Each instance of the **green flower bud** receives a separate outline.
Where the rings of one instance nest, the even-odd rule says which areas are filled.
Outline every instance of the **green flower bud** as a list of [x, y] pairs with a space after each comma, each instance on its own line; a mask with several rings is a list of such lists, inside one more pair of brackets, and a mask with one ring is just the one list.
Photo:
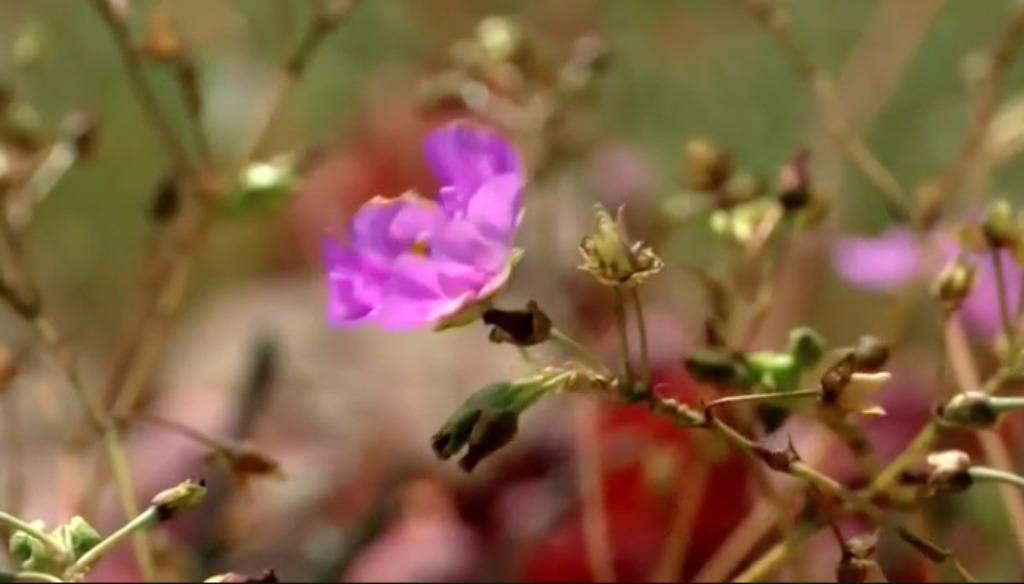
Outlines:
[[196, 482], [190, 479], [176, 486], [158, 493], [152, 500], [151, 505], [156, 509], [158, 520], [165, 521], [172, 518], [181, 512], [192, 508], [200, 504], [206, 495], [206, 487], [202, 481]]
[[41, 21], [30, 21], [17, 33], [12, 49], [14, 65], [22, 69], [29, 69], [35, 67], [44, 61], [49, 51], [49, 34]]
[[982, 224], [982, 231], [990, 246], [995, 247], [1001, 247], [1012, 246], [1019, 238], [1019, 227], [1016, 220], [1013, 208], [1008, 201], [1001, 199], [992, 203], [986, 210]]
[[797, 365], [803, 368], [812, 367], [818, 363], [824, 354], [827, 343], [821, 335], [809, 327], [799, 327], [790, 331], [788, 346], [788, 350]]
[[753, 200], [738, 204], [727, 209], [719, 209], [710, 216], [710, 225], [713, 232], [723, 238], [747, 248], [756, 248], [764, 243], [768, 239], [778, 226], [784, 211], [781, 205], [776, 199], [768, 197], [760, 197]]
[[292, 164], [281, 160], [266, 162], [254, 162], [245, 167], [239, 174], [233, 187], [227, 194], [224, 200], [224, 209], [231, 215], [237, 216], [270, 209], [278, 205], [290, 197], [296, 187], [298, 180]]
[[[63, 568], [62, 558], [56, 557], [54, 552], [34, 537], [22, 531], [14, 531], [9, 540], [9, 550], [11, 559], [19, 565], [21, 570], [41, 572], [51, 574], [59, 574]], [[41, 531], [45, 531], [45, 522], [37, 520], [30, 523], [33, 527]]]
[[711, 142], [701, 138], [694, 138], [685, 144], [686, 183], [689, 188], [699, 191], [713, 191], [719, 188], [729, 179], [733, 172], [731, 156], [726, 150]]
[[14, 99], [3, 110], [3, 117], [0, 121], [0, 136], [22, 149], [27, 150], [34, 150], [42, 146], [46, 140], [46, 130], [44, 121], [38, 109], [29, 102], [21, 99]]
[[102, 539], [101, 535], [81, 516], [73, 516], [69, 522], [61, 527], [62, 535], [62, 540], [66, 542], [66, 546], [71, 550], [73, 555], [77, 559], [100, 543]]
[[955, 259], [942, 270], [933, 286], [933, 293], [939, 300], [947, 312], [953, 312], [958, 310], [963, 301], [970, 293], [973, 286], [975, 274], [975, 267], [962, 256]]
[[998, 418], [998, 411], [991, 405], [991, 398], [988, 394], [978, 391], [969, 391], [958, 394], [939, 407], [937, 413], [940, 419], [948, 424], [976, 428], [985, 428], [993, 426]]
[[487, 58], [493, 62], [500, 62], [512, 59], [519, 51], [522, 46], [523, 38], [521, 27], [515, 22], [507, 17], [497, 16], [489, 16], [479, 22], [476, 32], [477, 41]]
[[432, 449], [440, 459], [445, 460], [466, 448], [466, 452], [459, 465], [467, 472], [473, 470], [483, 459], [509, 443], [517, 432], [519, 415], [535, 403], [547, 392], [562, 388], [565, 382], [570, 382], [570, 376], [558, 374], [544, 373], [524, 380], [499, 382], [486, 387], [471, 395], [448, 419], [431, 439]]

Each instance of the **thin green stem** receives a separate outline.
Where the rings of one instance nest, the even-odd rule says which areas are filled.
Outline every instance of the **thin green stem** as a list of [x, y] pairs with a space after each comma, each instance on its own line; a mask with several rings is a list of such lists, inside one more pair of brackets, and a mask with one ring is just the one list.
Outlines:
[[999, 314], [1003, 330], [1011, 349], [1015, 349], [1016, 345], [1016, 339], [1015, 328], [1010, 313], [1008, 296], [1005, 278], [1006, 274], [1004, 269], [1002, 255], [998, 249], [991, 250], [991, 257], [994, 271], [997, 290]]
[[614, 290], [614, 295], [615, 299], [614, 304], [616, 324], [619, 338], [619, 347], [621, 358], [621, 368], [626, 380], [627, 387], [632, 387], [635, 377], [632, 369], [630, 357], [630, 347], [627, 326], [627, 320], [623, 295], [622, 290], [616, 287]]
[[23, 532], [41, 542], [55, 558], [66, 558], [68, 553], [63, 546], [56, 538], [33, 526], [29, 523], [19, 518], [2, 511], [0, 511], [0, 523], [8, 527], [12, 532], [17, 531]]
[[932, 420], [925, 426], [903, 451], [881, 471], [864, 491], [863, 496], [869, 499], [878, 493], [886, 491], [898, 478], [906, 468], [923, 458], [938, 437], [938, 425]]
[[599, 371], [605, 373], [609, 373], [608, 368], [596, 354], [584, 345], [557, 328], [552, 328], [550, 332], [550, 339], [563, 347], [568, 352], [576, 354], [590, 366]]
[[70, 579], [82, 576], [90, 569], [92, 565], [125, 539], [133, 534], [156, 524], [159, 520], [159, 515], [156, 507], [151, 506], [137, 516], [80, 557], [66, 572], [66, 576]]
[[991, 409], [998, 414], [1011, 410], [1020, 409], [1024, 408], [1024, 396], [994, 396], [987, 399], [988, 404]]
[[1017, 283], [1019, 284], [1017, 302], [1015, 308], [1013, 324], [1017, 334], [1020, 334], [1021, 327], [1024, 326], [1024, 272], [1022, 272]]
[[765, 580], [783, 564], [790, 556], [798, 551], [799, 546], [817, 530], [808, 527], [794, 531], [788, 538], [781, 541], [768, 550], [731, 581], [741, 583]]
[[107, 0], [92, 0], [91, 4], [109, 30], [121, 56], [131, 89], [173, 162], [178, 169], [189, 175], [194, 175], [194, 168], [188, 152], [168, 119], [164, 114], [153, 91], [144, 79], [142, 64], [128, 28]]
[[633, 287], [630, 291], [630, 295], [635, 309], [639, 340], [640, 360], [640, 381], [646, 385], [650, 384], [651, 376], [651, 372], [648, 342], [648, 336], [645, 321], [643, 307], [637, 287]]
[[[796, 458], [782, 466], [772, 465], [772, 469], [802, 479], [822, 491], [836, 497], [857, 511], [866, 515], [879, 525], [894, 529], [904, 540], [929, 559], [937, 563], [945, 562], [950, 556], [949, 551], [939, 547], [897, 522], [886, 512], [860, 494], [849, 490], [833, 479]], [[721, 420], [716, 418], [711, 420], [712, 427], [739, 449], [757, 457], [760, 446]]]
[[48, 583], [55, 582], [59, 583], [64, 581], [57, 577], [46, 573], [30, 571], [21, 571], [9, 575], [11, 581], [18, 582], [44, 582]]
[[732, 404], [750, 402], [777, 401], [781, 401], [789, 399], [795, 399], [820, 396], [822, 392], [817, 388], [814, 388], [782, 393], [759, 393], [735, 396], [730, 396], [717, 399], [705, 404], [704, 409], [705, 413], [710, 412], [713, 408], [725, 405]]
[[[50, 321], [41, 315], [32, 321], [37, 335], [53, 357], [60, 365], [73, 391], [85, 410], [89, 420], [101, 435], [108, 460], [112, 470], [122, 509], [126, 517], [132, 517], [138, 514], [138, 509], [135, 499], [135, 486], [132, 478], [127, 454], [116, 423], [93, 392], [82, 381], [77, 367], [64, 350], [62, 338]], [[155, 565], [149, 539], [141, 532], [133, 541], [137, 561], [141, 572], [147, 581], [155, 578]]]
[[1022, 488], [1024, 488], [1024, 478], [1014, 473], [1009, 472], [994, 468], [982, 466], [973, 466], [967, 471], [972, 479], [977, 482], [994, 482], [1006, 484]]
[[955, 559], [951, 559], [951, 562], [955, 570], [962, 581], [967, 582], [978, 582], [977, 578], [972, 575], [959, 561]]

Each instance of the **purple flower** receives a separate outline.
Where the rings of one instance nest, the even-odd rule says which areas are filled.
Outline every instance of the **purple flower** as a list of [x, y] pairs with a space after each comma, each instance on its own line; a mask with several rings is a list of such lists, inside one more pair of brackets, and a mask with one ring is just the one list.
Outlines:
[[323, 244], [328, 286], [327, 321], [341, 327], [372, 323], [388, 329], [406, 329], [431, 324], [456, 324], [476, 316], [470, 308], [480, 308], [506, 283], [517, 254], [512, 244], [522, 215], [523, 171], [516, 151], [497, 134], [458, 121], [431, 132], [425, 143], [426, 158], [441, 185], [436, 202], [411, 192], [392, 198], [375, 197], [362, 206], [351, 221], [348, 245], [327, 238]]
[[[940, 232], [934, 232], [921, 239], [905, 228], [894, 227], [875, 237], [853, 236], [841, 238], [833, 250], [832, 259], [836, 270], [842, 278], [861, 288], [876, 292], [894, 291], [917, 278], [931, 278], [962, 249], [950, 236]], [[966, 321], [976, 332], [987, 335], [994, 335], [1001, 329], [996, 278], [990, 254], [973, 255], [972, 260], [977, 267], [973, 289], [962, 305], [961, 311]], [[1004, 267], [1008, 299], [1012, 308], [1018, 297], [1020, 287], [1021, 271], [1008, 252], [1002, 251], [1002, 263]]]

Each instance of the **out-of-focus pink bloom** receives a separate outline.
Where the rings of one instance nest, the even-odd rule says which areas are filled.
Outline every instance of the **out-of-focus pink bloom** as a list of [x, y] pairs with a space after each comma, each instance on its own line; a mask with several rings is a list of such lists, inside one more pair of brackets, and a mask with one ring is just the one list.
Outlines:
[[[936, 275], [945, 263], [961, 252], [961, 248], [949, 235], [934, 232], [921, 240], [906, 228], [894, 227], [875, 237], [855, 236], [841, 238], [833, 250], [832, 256], [834, 267], [841, 277], [859, 287], [876, 292], [893, 291], [918, 278], [930, 279]], [[963, 304], [961, 310], [965, 320], [976, 332], [987, 335], [995, 334], [1001, 328], [995, 272], [990, 254], [971, 255], [977, 269], [973, 289]], [[1021, 271], [1008, 252], [1002, 251], [1001, 255], [1008, 298], [1012, 305], [1019, 296]]]
[[442, 485], [422, 479], [407, 486], [402, 494], [400, 518], [358, 556], [344, 576], [345, 581], [366, 582], [455, 581], [473, 579], [478, 568], [480, 547], [477, 535], [459, 518], [450, 494]]
[[833, 262], [836, 270], [843, 278], [862, 288], [874, 291], [891, 291], [899, 288], [922, 273], [922, 255], [919, 242], [909, 230], [902, 228], [892, 228], [875, 237], [867, 236], [851, 236], [842, 238], [833, 251]]
[[410, 192], [389, 200], [378, 196], [362, 206], [352, 220], [347, 246], [328, 238], [323, 245], [328, 277], [328, 321], [337, 327], [373, 323], [388, 329], [413, 328], [445, 320], [495, 294], [509, 278], [515, 234], [521, 219], [524, 177], [518, 155], [512, 147], [497, 134], [463, 123], [452, 123], [428, 135], [425, 146], [427, 160], [442, 186], [435, 202]]
[[624, 204], [642, 203], [651, 195], [656, 187], [656, 172], [654, 163], [642, 150], [627, 144], [614, 144], [598, 149], [591, 157], [584, 176], [588, 190], [594, 195], [596, 199], [612, 209]]

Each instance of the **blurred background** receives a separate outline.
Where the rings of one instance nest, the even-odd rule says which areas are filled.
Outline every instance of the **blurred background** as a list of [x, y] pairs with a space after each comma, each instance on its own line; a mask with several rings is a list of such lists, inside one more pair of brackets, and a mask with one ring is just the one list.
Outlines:
[[[141, 501], [188, 476], [205, 476], [213, 492], [201, 510], [154, 533], [162, 575], [182, 580], [228, 571], [258, 574], [271, 567], [286, 580], [547, 580], [728, 578], [780, 537], [747, 460], [702, 434], [679, 430], [637, 407], [600, 405], [568, 395], [529, 411], [515, 442], [469, 474], [433, 458], [428, 440], [456, 405], [476, 388], [530, 371], [511, 347], [488, 343], [482, 324], [440, 333], [331, 329], [325, 322], [320, 241], [326, 234], [343, 235], [351, 213], [371, 195], [434, 190], [420, 144], [428, 129], [483, 102], [506, 121], [533, 174], [519, 243], [527, 253], [502, 304], [515, 308], [535, 298], [560, 326], [614, 359], [610, 293], [578, 271], [577, 243], [592, 225], [591, 204], [626, 205], [631, 234], [652, 243], [668, 266], [644, 291], [656, 378], [666, 394], [692, 398], [699, 391], [682, 366], [682, 356], [703, 343], [709, 301], [689, 268], [715, 269], [729, 253], [713, 233], [688, 184], [685, 144], [698, 136], [730, 150], [735, 167], [770, 184], [799, 149], [810, 149], [815, 185], [829, 200], [826, 218], [794, 239], [777, 269], [775, 297], [751, 348], [780, 348], [792, 327], [807, 323], [839, 347], [868, 332], [892, 339], [893, 307], [905, 306], [906, 330], [893, 347], [893, 382], [882, 398], [889, 415], [866, 426], [879, 457], [892, 457], [915, 434], [933, 407], [942, 359], [938, 312], [923, 294], [908, 304], [899, 293], [862, 291], [836, 276], [829, 251], [843, 234], [876, 235], [892, 223], [875, 188], [847, 163], [824, 129], [812, 92], [756, 20], [739, 3], [710, 0], [597, 1], [366, 0], [320, 45], [271, 124], [257, 161], [286, 161], [295, 188], [215, 214], [176, 317], [169, 319], [139, 406], [151, 420], [126, 430]], [[162, 227], [159, 202], [173, 167], [130, 87], [112, 36], [87, 1], [8, 0], [0, 3], [0, 81], [5, 97], [6, 156], [42, 160], [77, 111], [95, 121], [94, 139], [34, 208], [24, 232], [24, 250], [53, 319], [74, 345], [85, 377], [102, 389], [131, 345], [133, 316], [145, 302], [149, 256]], [[909, 188], [938, 175], [960, 146], [984, 52], [1004, 27], [1016, 3], [931, 0], [784, 1], [794, 38], [813, 61], [833, 75], [851, 127]], [[282, 59], [310, 27], [322, 3], [309, 0], [124, 0], [117, 3], [138, 42], [181, 52], [194, 65], [212, 157], [230, 177], [246, 171], [245, 149], [272, 107]], [[104, 533], [120, 525], [114, 493], [91, 446], [72, 448], [85, 423], [64, 382], [18, 317], [0, 312], [0, 337], [19, 372], [0, 396], [3, 418], [2, 507], [55, 525], [89, 504], [90, 520]], [[981, 578], [1021, 578], [1017, 547], [995, 490], [978, 489], [944, 502], [921, 520]], [[1024, 68], [1008, 70], [1002, 123], [1008, 150], [984, 191], [1016, 197], [1024, 174], [1011, 158], [1024, 115], [1013, 110]], [[859, 480], [853, 459], [810, 421], [796, 420], [765, 439], [792, 439], [839, 479]], [[143, 73], [175, 129], [186, 136], [190, 116], [173, 63], [147, 60]], [[810, 539], [805, 553], [781, 574], [793, 578], [832, 579], [839, 551], [827, 530]], [[918, 556], [884, 533], [878, 557], [892, 579], [934, 575]], [[160, 420], [249, 447], [267, 464], [238, 464]], [[96, 579], [136, 577], [127, 545], [97, 568]], [[606, 519], [605, 566], [595, 563], [587, 525], [596, 515]], [[983, 366], [992, 366], [988, 339], [974, 337]], [[508, 44], [529, 46], [530, 59], [510, 58]], [[1001, 429], [1017, 453], [1021, 435], [1013, 426]], [[971, 450], [970, 436], [953, 436], [950, 442]], [[851, 535], [870, 528], [851, 521]]]

